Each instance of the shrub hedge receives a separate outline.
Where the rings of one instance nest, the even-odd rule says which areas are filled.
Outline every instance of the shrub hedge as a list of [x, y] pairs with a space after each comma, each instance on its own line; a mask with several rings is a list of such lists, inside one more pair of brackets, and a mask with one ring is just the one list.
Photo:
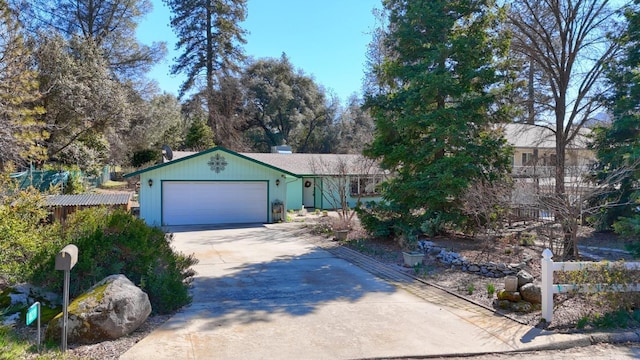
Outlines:
[[112, 274], [124, 274], [134, 283], [146, 291], [149, 297], [154, 313], [171, 313], [190, 302], [188, 291], [189, 282], [195, 273], [189, 268], [198, 262], [192, 255], [187, 256], [171, 249], [172, 235], [166, 234], [160, 229], [147, 226], [143, 221], [122, 210], [112, 211], [106, 208], [90, 208], [73, 213], [63, 226], [59, 226], [60, 236], [54, 239], [54, 246], [46, 246], [32, 258], [29, 265], [33, 270], [28, 280], [32, 283], [54, 291], [61, 289], [63, 280], [60, 272], [54, 271], [55, 255], [60, 249], [68, 244], [75, 244], [79, 250], [78, 261], [70, 274], [70, 296], [74, 297], [80, 294], [105, 277]]

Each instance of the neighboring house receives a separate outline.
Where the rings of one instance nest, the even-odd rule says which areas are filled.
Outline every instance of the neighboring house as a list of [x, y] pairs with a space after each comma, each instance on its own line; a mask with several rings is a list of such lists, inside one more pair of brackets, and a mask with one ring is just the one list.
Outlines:
[[125, 178], [140, 176], [140, 217], [152, 226], [177, 225], [196, 225], [240, 223], [267, 223], [283, 220], [288, 209], [298, 210], [302, 208], [331, 209], [335, 207], [328, 199], [335, 197], [328, 190], [334, 178], [345, 179], [347, 200], [352, 208], [360, 195], [361, 201], [379, 200], [375, 191], [376, 185], [383, 180], [382, 173], [377, 167], [362, 168], [358, 167], [360, 155], [269, 153], [237, 153], [219, 146], [197, 153], [174, 151], [172, 160], [125, 175]]
[[[514, 206], [536, 206], [541, 193], [553, 193], [555, 184], [556, 154], [555, 133], [549, 129], [544, 127], [526, 124], [504, 124], [505, 139], [515, 149], [512, 161], [513, 168], [514, 188], [511, 201]], [[565, 183], [569, 194], [577, 196], [589, 186], [584, 177], [588, 172], [596, 159], [595, 153], [587, 147], [591, 130], [583, 127], [578, 134], [565, 150]]]
[[45, 204], [49, 209], [51, 214], [52, 220], [63, 222], [66, 220], [67, 216], [74, 212], [84, 208], [105, 206], [114, 209], [121, 209], [125, 211], [131, 211], [132, 205], [132, 193], [92, 193], [88, 194], [68, 195], [50, 195], [46, 197]]
[[[514, 147], [514, 155], [512, 161], [514, 177], [527, 177], [536, 176], [553, 178], [555, 173], [556, 153], [555, 134], [548, 128], [534, 125], [513, 123], [504, 125], [505, 137], [508, 143]], [[587, 147], [591, 130], [583, 127], [572, 142], [566, 147], [565, 154], [566, 158], [565, 163], [566, 172], [568, 176], [578, 176], [584, 174], [596, 159], [594, 152]]]

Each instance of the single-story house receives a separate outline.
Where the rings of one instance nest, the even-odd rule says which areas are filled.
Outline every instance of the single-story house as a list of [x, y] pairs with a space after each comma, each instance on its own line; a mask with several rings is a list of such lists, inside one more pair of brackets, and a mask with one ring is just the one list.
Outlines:
[[383, 180], [383, 172], [359, 155], [333, 154], [255, 153], [238, 153], [219, 146], [197, 153], [174, 151], [171, 160], [127, 174], [125, 178], [140, 176], [140, 191], [139, 189], [140, 216], [148, 224], [154, 226], [247, 223], [268, 223], [284, 220], [288, 209], [336, 209], [336, 184], [343, 189], [350, 207], [354, 207], [357, 201], [375, 201], [379, 199], [375, 186]]
[[125, 211], [131, 211], [132, 205], [132, 193], [124, 192], [119, 192], [115, 193], [92, 193], [72, 195], [63, 194], [46, 196], [45, 203], [50, 212], [51, 220], [64, 222], [70, 214], [81, 209], [104, 206], [114, 209], [121, 209]]

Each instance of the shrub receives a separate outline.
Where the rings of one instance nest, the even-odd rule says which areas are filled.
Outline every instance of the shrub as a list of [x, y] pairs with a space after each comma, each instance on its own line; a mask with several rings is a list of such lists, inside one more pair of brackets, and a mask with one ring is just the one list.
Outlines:
[[64, 194], [81, 194], [85, 192], [85, 188], [82, 175], [79, 171], [71, 171], [67, 182], [63, 189]]
[[389, 238], [397, 235], [394, 230], [394, 226], [398, 223], [398, 217], [390, 207], [386, 204], [382, 203], [372, 204], [368, 207], [364, 208], [361, 207], [355, 208], [362, 226], [368, 233], [375, 237], [384, 238]]
[[71, 243], [75, 244], [79, 250], [78, 262], [71, 272], [70, 295], [76, 296], [87, 290], [95, 283], [112, 274], [123, 274], [148, 293], [154, 313], [170, 313], [189, 303], [188, 284], [194, 273], [189, 267], [198, 262], [194, 257], [174, 252], [170, 245], [173, 236], [164, 234], [160, 229], [147, 226], [144, 222], [121, 210], [111, 211], [106, 208], [92, 208], [79, 211], [70, 216], [63, 231], [64, 244], [60, 243], [54, 251], [47, 249], [38, 255], [30, 266], [35, 269], [32, 279], [34, 283], [47, 288], [59, 290], [62, 286], [62, 278], [59, 273], [53, 272], [56, 252], [65, 245]]
[[635, 257], [640, 257], [640, 241], [636, 240], [640, 237], [640, 215], [635, 215], [634, 217], [626, 218], [621, 218], [613, 224], [614, 231], [622, 237], [629, 239], [634, 239], [635, 241], [627, 245], [627, 249], [632, 252]]
[[432, 237], [442, 233], [445, 231], [445, 224], [442, 217], [438, 212], [433, 216], [429, 217], [421, 223], [420, 228], [423, 233], [428, 236]]
[[25, 264], [33, 258], [43, 247], [48, 248], [55, 240], [56, 234], [52, 227], [42, 225], [47, 219], [47, 210], [42, 206], [45, 197], [32, 187], [21, 191], [16, 189], [10, 190], [6, 187], [9, 183], [0, 181], [6, 192], [0, 196], [0, 277], [5, 279], [12, 283], [24, 281], [28, 278], [31, 269]]

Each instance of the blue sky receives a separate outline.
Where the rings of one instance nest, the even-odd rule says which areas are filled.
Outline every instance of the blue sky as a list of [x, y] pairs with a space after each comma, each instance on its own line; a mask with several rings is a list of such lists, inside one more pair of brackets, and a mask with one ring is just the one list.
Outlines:
[[[339, 96], [343, 103], [354, 91], [360, 94], [366, 59], [366, 47], [371, 38], [370, 33], [376, 24], [371, 9], [381, 7], [381, 0], [328, 0], [318, 1], [296, 0], [247, 0], [248, 16], [242, 27], [249, 31], [244, 48], [247, 55], [257, 58], [270, 57], [279, 57], [284, 51], [294, 66], [314, 78], [319, 85]], [[148, 77], [156, 80], [163, 91], [176, 94], [183, 78], [169, 75], [171, 65], [179, 53], [174, 50], [176, 39], [169, 25], [170, 11], [160, 0], [152, 0], [154, 9], [138, 27], [138, 37], [141, 42], [149, 44], [154, 41], [166, 41], [169, 52], [165, 60], [153, 68]]]

